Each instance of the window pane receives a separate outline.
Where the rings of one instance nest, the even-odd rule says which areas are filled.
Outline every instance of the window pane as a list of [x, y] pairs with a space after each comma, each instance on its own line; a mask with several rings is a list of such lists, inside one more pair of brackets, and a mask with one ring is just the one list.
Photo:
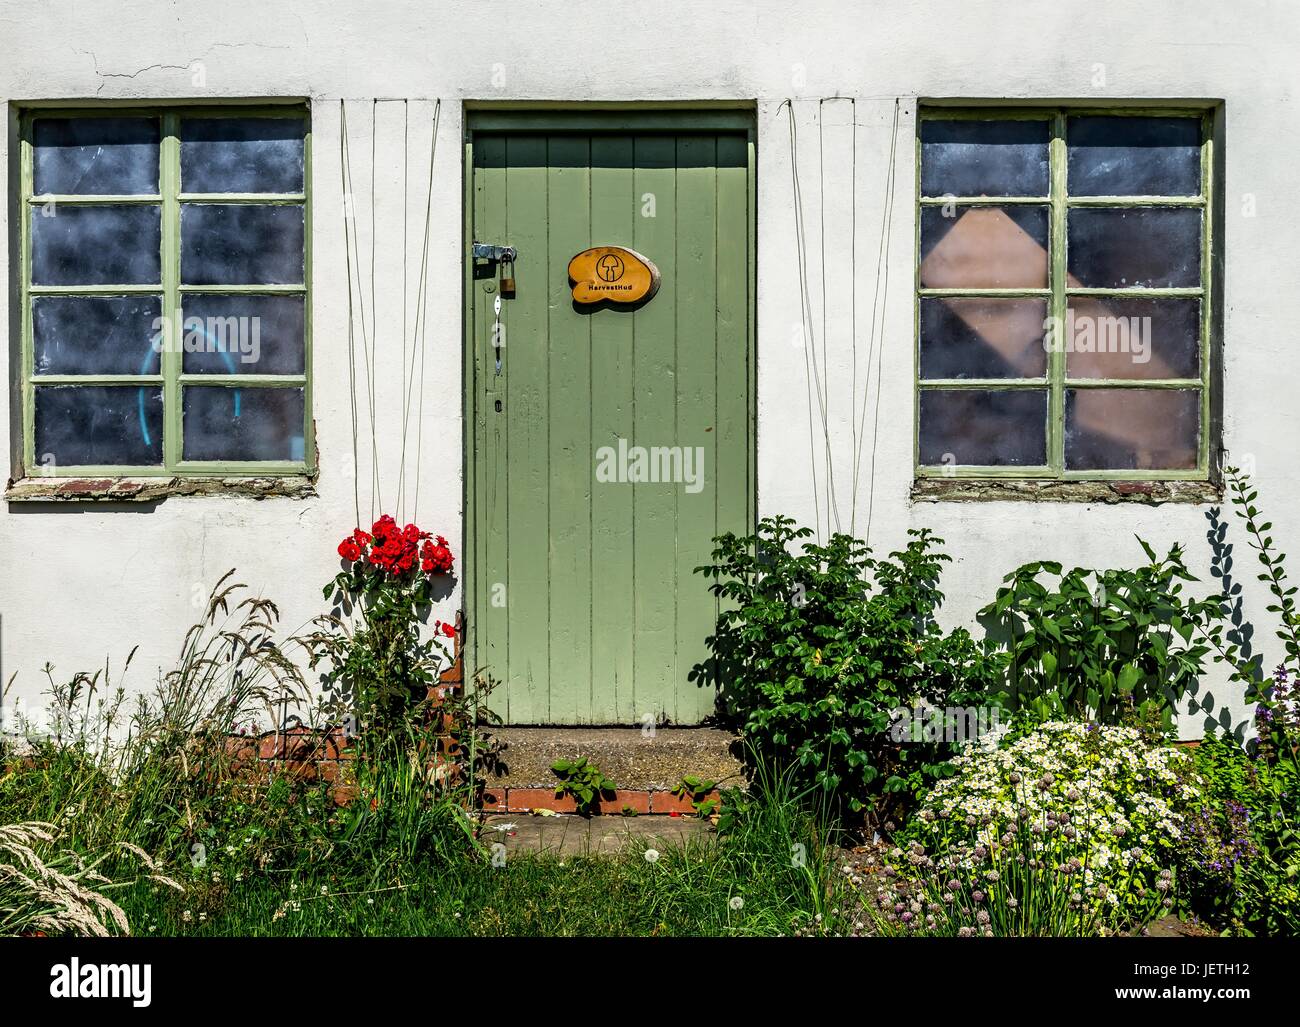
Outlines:
[[297, 118], [208, 118], [184, 118], [181, 128], [181, 191], [189, 193], [214, 192], [245, 193], [295, 193], [304, 191], [304, 122]]
[[1048, 281], [1048, 220], [1046, 207], [1036, 206], [980, 207], [958, 208], [954, 217], [945, 217], [942, 208], [926, 206], [921, 213], [921, 286], [929, 288], [1045, 288]]
[[184, 326], [182, 368], [186, 374], [302, 374], [305, 367], [304, 341], [305, 302], [302, 296], [266, 296], [190, 294], [183, 298], [183, 322]]
[[1073, 209], [1068, 214], [1068, 270], [1081, 286], [1115, 288], [1138, 287], [1196, 287], [1200, 282], [1201, 240], [1201, 213], [1197, 208], [1121, 208]]
[[1066, 374], [1073, 378], [1148, 379], [1197, 378], [1200, 374], [1200, 300], [1193, 298], [1075, 297], [1071, 298], [1060, 340], [1066, 351]]
[[1200, 156], [1201, 128], [1199, 119], [1182, 117], [1100, 117], [1069, 118], [1067, 129], [1068, 155], [1068, 192], [1074, 195], [1096, 196], [1147, 195], [1199, 195], [1201, 191]]
[[39, 464], [65, 467], [83, 465], [154, 465], [162, 463], [162, 387], [150, 386], [43, 386], [35, 389], [35, 455]]
[[153, 343], [160, 330], [161, 296], [37, 296], [33, 298], [32, 323], [35, 374], [158, 374], [160, 366], [160, 351]]
[[1003, 120], [997, 121], [927, 121], [921, 126], [922, 196], [956, 195], [1047, 196], [1049, 189], [1048, 126], [1046, 121]]
[[201, 204], [183, 204], [181, 212], [181, 280], [187, 284], [301, 284], [304, 280], [304, 212], [301, 205]]
[[1044, 340], [1047, 305], [1044, 299], [957, 298], [923, 297], [920, 302], [920, 364], [922, 379], [1042, 377], [1046, 372], [1046, 353]]
[[39, 118], [33, 124], [34, 190], [36, 194], [131, 195], [159, 193], [159, 122], [152, 118], [83, 117], [79, 118]]
[[161, 281], [161, 233], [160, 208], [155, 205], [116, 205], [76, 206], [60, 203], [53, 216], [46, 217], [36, 210], [31, 220], [32, 279], [35, 284], [48, 285], [105, 284], [155, 284]]
[[1046, 425], [1047, 393], [1045, 389], [985, 390], [925, 390], [920, 392], [919, 456], [922, 466], [1037, 466], [1046, 464]]
[[1145, 469], [1159, 470], [1194, 469], [1198, 466], [1200, 392], [1194, 390], [1138, 389], [1066, 389], [1065, 467], [1072, 470]]
[[297, 388], [243, 388], [212, 386], [186, 386], [183, 390], [184, 459], [204, 461], [302, 461], [304, 457], [304, 391]]

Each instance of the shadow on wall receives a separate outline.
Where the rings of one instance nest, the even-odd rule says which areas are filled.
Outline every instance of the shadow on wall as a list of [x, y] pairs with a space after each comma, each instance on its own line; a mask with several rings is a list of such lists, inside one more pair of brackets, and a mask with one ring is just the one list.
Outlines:
[[[1214, 506], [1205, 513], [1209, 526], [1205, 535], [1211, 551], [1211, 575], [1220, 581], [1220, 590], [1225, 600], [1230, 627], [1225, 634], [1227, 641], [1237, 646], [1243, 668], [1253, 684], [1263, 680], [1262, 655], [1253, 651], [1254, 625], [1243, 617], [1243, 587], [1232, 577], [1234, 545], [1226, 540], [1228, 524], [1222, 519], [1220, 507]], [[1207, 688], [1202, 695], [1199, 683], [1191, 690], [1189, 713], [1204, 712], [1203, 728], [1207, 735], [1220, 731], [1231, 736], [1239, 742], [1244, 742], [1247, 720], [1234, 725], [1228, 709], [1222, 706], [1215, 713], [1216, 701], [1212, 692]]]

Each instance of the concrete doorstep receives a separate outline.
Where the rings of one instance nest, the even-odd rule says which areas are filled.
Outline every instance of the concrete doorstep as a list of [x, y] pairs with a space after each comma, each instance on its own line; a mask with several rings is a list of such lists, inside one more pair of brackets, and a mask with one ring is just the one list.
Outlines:
[[515, 852], [529, 852], [548, 855], [615, 855], [628, 848], [661, 850], [693, 843], [711, 843], [717, 834], [710, 821], [692, 817], [635, 817], [595, 816], [590, 818], [559, 814], [552, 816], [522, 815], [491, 815], [486, 818], [480, 840], [487, 846], [504, 845], [506, 857]]

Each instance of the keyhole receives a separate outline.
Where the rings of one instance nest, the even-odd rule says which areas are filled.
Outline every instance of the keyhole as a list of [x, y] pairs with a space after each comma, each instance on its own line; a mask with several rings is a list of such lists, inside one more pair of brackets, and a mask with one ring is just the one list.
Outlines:
[[499, 399], [497, 399], [494, 404], [495, 412], [499, 413], [502, 412], [502, 401]]

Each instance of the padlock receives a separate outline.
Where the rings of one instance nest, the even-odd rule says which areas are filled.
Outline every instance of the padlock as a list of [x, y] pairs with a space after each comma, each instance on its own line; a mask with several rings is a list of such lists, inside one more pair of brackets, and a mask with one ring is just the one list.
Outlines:
[[511, 276], [505, 276], [505, 266], [506, 262], [502, 261], [500, 266], [501, 268], [501, 275], [499, 285], [500, 295], [504, 298], [514, 298], [515, 292], [515, 280], [513, 276], [513, 262], [511, 262]]

